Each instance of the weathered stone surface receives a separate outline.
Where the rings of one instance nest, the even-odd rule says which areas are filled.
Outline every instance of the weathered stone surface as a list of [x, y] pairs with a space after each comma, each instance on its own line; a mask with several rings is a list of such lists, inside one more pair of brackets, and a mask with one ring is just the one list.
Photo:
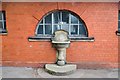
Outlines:
[[63, 42], [66, 41], [64, 42], [69, 41], [68, 34], [68, 32], [64, 30], [59, 30], [55, 32], [53, 40], [56, 41], [61, 42]]
[[[59, 76], [64, 75], [71, 74], [72, 73], [76, 70], [77, 66], [73, 64], [67, 64], [63, 66], [59, 66], [56, 64], [46, 64], [45, 66], [45, 70], [51, 74], [55, 75], [59, 75], [57, 76], [61, 75]], [[38, 68], [38, 72], [39, 74], [39, 70]]]
[[68, 32], [67, 32], [63, 30], [59, 30], [54, 32], [56, 33], [52, 36], [55, 36], [52, 38], [52, 42], [53, 46], [57, 49], [57, 55], [58, 53], [57, 58], [57, 65], [60, 66], [64, 66], [66, 61], [66, 48], [68, 48], [70, 44], [70, 41], [68, 36]]
[[62, 66], [66, 65], [65, 64], [65, 61], [57, 61], [57, 65]]

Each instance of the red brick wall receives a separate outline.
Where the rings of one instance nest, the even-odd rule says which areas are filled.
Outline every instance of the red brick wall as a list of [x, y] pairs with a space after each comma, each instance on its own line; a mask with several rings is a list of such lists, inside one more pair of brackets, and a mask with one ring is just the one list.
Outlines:
[[95, 42], [71, 42], [70, 48], [67, 49], [67, 61], [71, 63], [75, 63], [79, 65], [81, 66], [79, 67], [88, 67], [92, 65], [96, 65], [98, 67], [106, 67], [106, 66], [111, 68], [117, 67], [118, 59], [118, 36], [115, 35], [115, 31], [117, 30], [118, 26], [118, 3], [82, 3], [78, 2], [80, 3], [3, 3], [2, 7], [6, 12], [6, 20], [8, 33], [6, 36], [2, 36], [2, 52], [3, 66], [30, 66], [35, 67], [40, 66], [45, 63], [54, 63], [56, 58], [56, 52], [54, 48], [52, 48], [51, 42], [44, 41], [38, 42], [29, 42], [27, 38], [30, 36], [34, 36], [35, 31], [38, 20], [40, 20], [45, 14], [46, 13], [52, 10], [59, 9], [64, 9], [72, 11], [79, 15], [84, 21], [86, 23], [88, 30], [89, 36], [93, 36], [95, 38]]

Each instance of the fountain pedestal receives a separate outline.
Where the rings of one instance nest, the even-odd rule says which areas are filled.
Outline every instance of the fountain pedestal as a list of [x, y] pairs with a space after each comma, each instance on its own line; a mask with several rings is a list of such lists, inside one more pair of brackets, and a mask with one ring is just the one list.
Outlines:
[[[59, 30], [55, 32], [53, 37], [52, 40], [53, 47], [55, 47], [57, 51], [57, 58], [56, 62], [57, 60], [56, 64], [47, 64], [45, 65], [45, 69], [48, 73], [56, 75], [62, 75], [69, 74], [75, 71], [77, 66], [74, 64], [67, 64], [66, 59], [66, 48], [68, 48], [70, 44], [70, 39], [69, 41], [68, 33], [66, 31], [62, 30]], [[39, 74], [39, 71], [38, 72]]]

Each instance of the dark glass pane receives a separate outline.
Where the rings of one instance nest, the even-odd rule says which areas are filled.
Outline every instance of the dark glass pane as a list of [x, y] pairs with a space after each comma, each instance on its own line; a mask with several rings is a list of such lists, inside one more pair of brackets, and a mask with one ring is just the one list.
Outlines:
[[39, 25], [38, 30], [37, 34], [38, 33], [39, 34], [43, 34], [43, 25]]
[[118, 29], [120, 32], [120, 21], [118, 21]]
[[0, 29], [3, 29], [3, 25], [1, 21], [0, 24]]
[[45, 34], [52, 34], [52, 26], [50, 25], [45, 25]]
[[0, 20], [2, 20], [2, 12], [0, 12]]
[[38, 24], [43, 24], [43, 19], [42, 21]]
[[69, 32], [69, 25], [68, 24], [64, 24], [60, 27], [62, 27], [62, 29], [68, 32]]
[[69, 23], [69, 13], [65, 11], [63, 12], [62, 13], [62, 21], [65, 23]]
[[84, 26], [83, 25], [79, 25], [79, 34], [86, 35], [86, 31]]
[[72, 23], [77, 24], [78, 24], [78, 20], [76, 16], [72, 15], [71, 16], [71, 23], [74, 24]]
[[83, 25], [83, 22], [79, 20], [79, 24], [82, 25]]
[[58, 25], [54, 25], [53, 30], [54, 33], [55, 31], [60, 29], [60, 26]]
[[75, 35], [73, 34], [77, 35], [78, 29], [78, 25], [71, 25], [71, 35]]
[[60, 12], [55, 12], [54, 14], [54, 18], [53, 23], [57, 23], [61, 21], [60, 16]]
[[119, 16], [118, 21], [118, 30], [120, 30], [120, 11], [119, 9], [119, 13], [118, 18]]
[[45, 23], [52, 23], [52, 14], [50, 14], [46, 16], [45, 19]]
[[118, 20], [120, 20], [120, 12], [119, 10], [118, 16], [119, 16]]

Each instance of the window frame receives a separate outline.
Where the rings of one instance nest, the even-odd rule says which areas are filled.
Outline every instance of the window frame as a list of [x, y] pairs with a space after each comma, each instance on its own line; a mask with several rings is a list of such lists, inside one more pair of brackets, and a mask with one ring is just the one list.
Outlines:
[[2, 24], [2, 28], [0, 30], [0, 34], [3, 34], [1, 35], [7, 34], [6, 23], [6, 15], [5, 11], [0, 11], [2, 14], [2, 19], [0, 21]]
[[[53, 29], [54, 25], [60, 25], [58, 23], [54, 24], [53, 25], [53, 21], [54, 17], [53, 19], [55, 12], [60, 12], [60, 16], [61, 18], [64, 11], [70, 13], [68, 14], [69, 16], [69, 23], [67, 23], [69, 29], [67, 30], [69, 30], [68, 34], [69, 32], [69, 37], [77, 37], [75, 38], [80, 37], [88, 37], [88, 31], [86, 25], [82, 19], [75, 13], [71, 11], [67, 10], [53, 10], [55, 11], [51, 11], [44, 15], [40, 21], [38, 22], [37, 27], [35, 31], [35, 35], [41, 37], [45, 37], [43, 38], [47, 37], [45, 38], [50, 37], [52, 36], [49, 34], [45, 34], [45, 25], [49, 25], [51, 24], [46, 24], [45, 21], [46, 15], [47, 17], [50, 13], [51, 15], [52, 19], [51, 17], [52, 21], [51, 27], [52, 29], [52, 33], [50, 34], [53, 34]], [[71, 28], [71, 25], [75, 26], [75, 25], [79, 26], [77, 27], [78, 29], [77, 30], [77, 34], [75, 35], [71, 35], [71, 30], [70, 32]], [[80, 25], [84, 25], [81, 27], [84, 27], [85, 31], [85, 35], [83, 35], [79, 34], [80, 29], [79, 31], [79, 29]], [[38, 34], [38, 31], [39, 25], [43, 25], [43, 34]], [[78, 22], [76, 23], [71, 23], [72, 18], [71, 20], [72, 16], [75, 16], [78, 20]], [[43, 20], [43, 24], [39, 24], [42, 22]], [[62, 18], [61, 19], [62, 21]]]

